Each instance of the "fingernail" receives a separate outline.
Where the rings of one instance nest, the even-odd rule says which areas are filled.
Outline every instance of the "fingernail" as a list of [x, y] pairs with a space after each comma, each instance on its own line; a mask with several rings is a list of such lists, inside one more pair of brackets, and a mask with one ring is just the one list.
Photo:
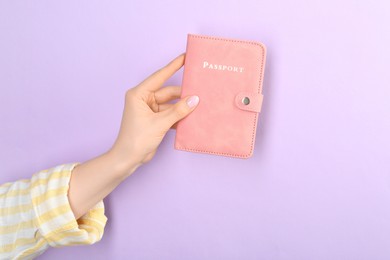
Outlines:
[[187, 105], [191, 108], [195, 106], [199, 103], [199, 97], [197, 96], [191, 96], [191, 97], [187, 99]]

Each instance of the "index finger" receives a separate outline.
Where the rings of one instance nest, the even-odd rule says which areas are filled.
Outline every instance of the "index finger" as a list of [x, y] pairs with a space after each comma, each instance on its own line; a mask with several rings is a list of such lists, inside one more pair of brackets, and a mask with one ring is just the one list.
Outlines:
[[155, 91], [159, 89], [170, 77], [184, 65], [185, 57], [185, 53], [182, 53], [182, 54], [178, 56], [166, 65], [160, 69], [155, 72], [138, 85], [140, 88], [145, 89], [151, 91]]

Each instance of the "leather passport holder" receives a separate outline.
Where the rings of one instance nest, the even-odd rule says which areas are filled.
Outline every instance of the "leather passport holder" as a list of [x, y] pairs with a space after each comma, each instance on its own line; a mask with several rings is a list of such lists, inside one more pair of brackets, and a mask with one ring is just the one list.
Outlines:
[[174, 148], [178, 150], [240, 158], [250, 158], [253, 154], [258, 118], [263, 100], [262, 89], [266, 52], [265, 46], [259, 42], [202, 35], [188, 34], [182, 82], [181, 98], [191, 95], [198, 95], [200, 100], [198, 105], [193, 112], [177, 123]]

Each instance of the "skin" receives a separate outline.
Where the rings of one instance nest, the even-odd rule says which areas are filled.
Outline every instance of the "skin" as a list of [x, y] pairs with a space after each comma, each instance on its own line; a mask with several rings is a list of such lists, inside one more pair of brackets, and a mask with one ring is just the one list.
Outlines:
[[[189, 101], [190, 96], [180, 99], [181, 91], [181, 86], [162, 86], [173, 74], [183, 66], [185, 58], [184, 52], [168, 64], [151, 75], [135, 87], [128, 90], [125, 95], [125, 104], [119, 134], [114, 144], [107, 152], [78, 165], [73, 169], [69, 186], [68, 196], [71, 207], [76, 219], [81, 217], [116, 188], [119, 184], [132, 174], [137, 168], [151, 160], [156, 152], [158, 147], [168, 130], [176, 127], [176, 123], [188, 115], [196, 108], [197, 102], [193, 98]], [[167, 102], [178, 99], [177, 103], [171, 104]]]

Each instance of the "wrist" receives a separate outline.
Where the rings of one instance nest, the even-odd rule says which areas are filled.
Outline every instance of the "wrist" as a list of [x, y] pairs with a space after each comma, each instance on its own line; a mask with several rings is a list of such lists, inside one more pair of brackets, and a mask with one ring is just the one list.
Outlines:
[[103, 156], [109, 161], [112, 166], [113, 170], [118, 177], [119, 178], [124, 179], [131, 175], [138, 167], [142, 165], [142, 164], [143, 163], [136, 159], [131, 158], [131, 155], [126, 158], [120, 153], [113, 149], [108, 150]]

